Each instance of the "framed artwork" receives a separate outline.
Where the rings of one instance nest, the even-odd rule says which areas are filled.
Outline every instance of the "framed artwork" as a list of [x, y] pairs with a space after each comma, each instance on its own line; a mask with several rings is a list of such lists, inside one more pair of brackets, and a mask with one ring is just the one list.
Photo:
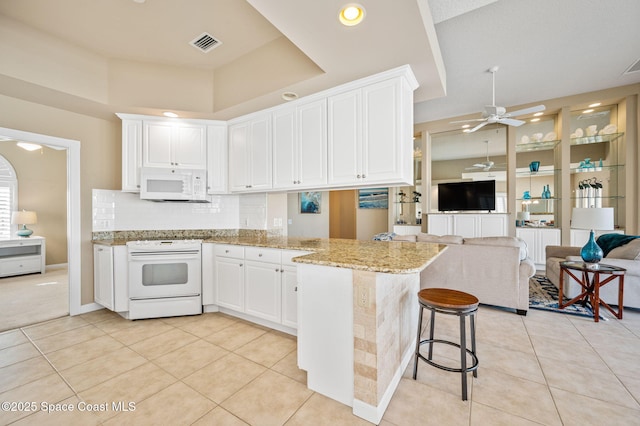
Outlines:
[[321, 202], [322, 192], [299, 192], [300, 204], [300, 213], [321, 214]]
[[359, 190], [358, 197], [358, 204], [359, 208], [364, 209], [388, 209], [388, 188], [370, 188], [368, 189], [363, 189]]

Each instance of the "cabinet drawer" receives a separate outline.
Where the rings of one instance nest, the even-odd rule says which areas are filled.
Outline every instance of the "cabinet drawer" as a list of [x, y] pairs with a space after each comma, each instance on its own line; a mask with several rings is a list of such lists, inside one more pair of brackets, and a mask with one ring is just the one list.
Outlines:
[[214, 252], [216, 256], [228, 257], [240, 259], [244, 259], [244, 246], [228, 245], [216, 245]]
[[247, 247], [245, 251], [245, 256], [246, 260], [250, 260], [264, 262], [281, 264], [281, 260], [280, 249], [273, 249], [258, 247]]
[[11, 275], [24, 274], [34, 272], [41, 272], [42, 260], [41, 256], [30, 256], [28, 257], [16, 257], [9, 259], [0, 260], [0, 275]]
[[282, 265], [295, 266], [297, 266], [297, 263], [293, 262], [292, 258], [296, 257], [301, 256], [308, 254], [312, 253], [311, 252], [295, 250], [283, 250], [282, 253]]

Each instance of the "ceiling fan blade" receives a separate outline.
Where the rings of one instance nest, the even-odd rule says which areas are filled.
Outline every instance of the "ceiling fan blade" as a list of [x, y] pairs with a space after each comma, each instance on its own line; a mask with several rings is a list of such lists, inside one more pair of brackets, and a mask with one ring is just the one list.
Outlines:
[[490, 123], [487, 121], [483, 121], [485, 122], [480, 123], [470, 130], [469, 129], [469, 133], [474, 132], [479, 129], [485, 126]]
[[543, 111], [547, 108], [543, 105], [539, 105], [532, 107], [514, 111], [504, 114], [508, 117], [512, 117], [516, 116], [529, 114]]
[[449, 122], [449, 124], [465, 123], [470, 122], [477, 122], [486, 120], [483, 118], [478, 118], [480, 119], [475, 119], [461, 120]]
[[525, 123], [525, 121], [509, 118], [500, 118], [496, 121], [499, 123], [508, 125], [513, 126], [519, 126]]

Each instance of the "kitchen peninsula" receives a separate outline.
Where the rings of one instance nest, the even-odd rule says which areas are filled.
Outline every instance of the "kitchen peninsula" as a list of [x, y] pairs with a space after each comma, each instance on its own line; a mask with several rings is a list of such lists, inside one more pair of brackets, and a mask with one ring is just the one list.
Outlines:
[[98, 245], [123, 246], [128, 241], [139, 239], [201, 239], [211, 250], [203, 250], [203, 295], [214, 275], [207, 279], [206, 267], [216, 263], [205, 257], [217, 247], [238, 246], [247, 250], [254, 248], [276, 249], [306, 253], [293, 259], [297, 267], [297, 310], [298, 366], [307, 372], [307, 384], [309, 388], [352, 407], [354, 414], [374, 423], [379, 422], [413, 353], [417, 323], [417, 294], [420, 284], [420, 272], [442, 252], [446, 246], [427, 243], [369, 241], [268, 236], [264, 231], [125, 231], [94, 234], [94, 243]]

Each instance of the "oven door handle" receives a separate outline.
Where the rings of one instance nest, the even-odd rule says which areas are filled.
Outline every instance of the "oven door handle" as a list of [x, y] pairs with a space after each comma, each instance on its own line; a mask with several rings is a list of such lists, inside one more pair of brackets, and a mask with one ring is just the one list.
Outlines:
[[200, 296], [200, 294], [198, 293], [192, 293], [188, 294], [185, 294], [177, 296], [171, 296], [151, 297], [131, 297], [128, 299], [133, 300], [140, 300], [161, 299], [174, 299], [178, 298], [195, 297]]
[[196, 250], [186, 250], [184, 251], [163, 251], [151, 252], [147, 251], [143, 252], [129, 252], [129, 258], [133, 260], [158, 260], [175, 259], [184, 260], [195, 259], [200, 256], [200, 251]]

